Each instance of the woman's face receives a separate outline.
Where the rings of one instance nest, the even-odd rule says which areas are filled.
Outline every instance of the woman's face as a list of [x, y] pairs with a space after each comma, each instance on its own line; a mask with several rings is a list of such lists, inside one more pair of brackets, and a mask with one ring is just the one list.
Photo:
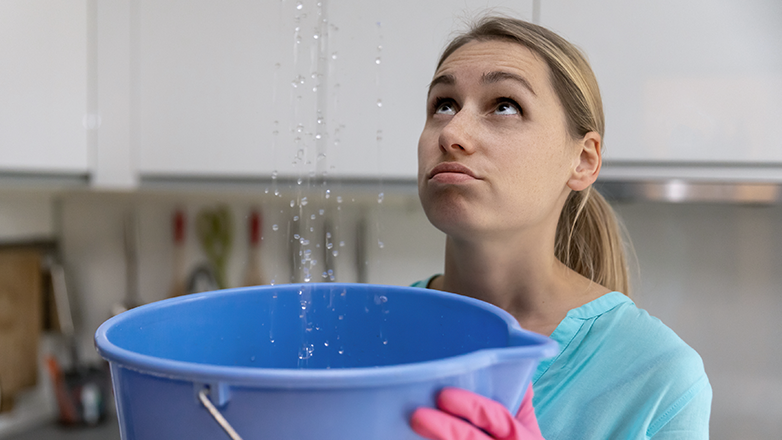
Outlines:
[[580, 142], [570, 137], [564, 112], [549, 79], [549, 70], [545, 62], [525, 46], [503, 41], [473, 41], [459, 48], [446, 59], [434, 75], [427, 101], [427, 120], [418, 145], [418, 175], [419, 195], [428, 218], [438, 228], [450, 236], [474, 237], [478, 234], [493, 234], [555, 226], [569, 189], [567, 183], [579, 162]]

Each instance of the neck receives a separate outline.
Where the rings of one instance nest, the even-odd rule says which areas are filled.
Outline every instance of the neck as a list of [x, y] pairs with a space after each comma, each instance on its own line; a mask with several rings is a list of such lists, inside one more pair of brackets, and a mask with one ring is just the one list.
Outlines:
[[483, 300], [502, 308], [512, 314], [524, 328], [544, 334], [550, 335], [570, 309], [580, 306], [605, 293], [607, 289], [593, 283], [568, 268], [556, 258], [554, 252], [553, 233], [549, 239], [542, 239], [540, 234], [532, 237], [499, 238], [495, 240], [460, 240], [448, 237], [446, 244], [445, 273], [433, 287]]

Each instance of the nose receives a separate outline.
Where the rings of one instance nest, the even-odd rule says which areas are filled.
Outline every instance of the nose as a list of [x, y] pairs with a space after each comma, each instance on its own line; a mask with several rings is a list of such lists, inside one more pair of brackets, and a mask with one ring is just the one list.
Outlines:
[[453, 116], [443, 128], [439, 137], [439, 145], [441, 150], [445, 153], [451, 153], [472, 154], [474, 151], [474, 141], [475, 125], [473, 119], [464, 108]]

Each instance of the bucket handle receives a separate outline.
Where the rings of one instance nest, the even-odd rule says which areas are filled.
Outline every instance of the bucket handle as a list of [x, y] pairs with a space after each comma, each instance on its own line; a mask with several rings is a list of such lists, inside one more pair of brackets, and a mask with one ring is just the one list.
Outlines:
[[218, 424], [219, 424], [232, 440], [242, 440], [242, 439], [214, 405], [208, 397], [209, 391], [207, 388], [203, 388], [198, 393], [199, 400], [209, 412]]

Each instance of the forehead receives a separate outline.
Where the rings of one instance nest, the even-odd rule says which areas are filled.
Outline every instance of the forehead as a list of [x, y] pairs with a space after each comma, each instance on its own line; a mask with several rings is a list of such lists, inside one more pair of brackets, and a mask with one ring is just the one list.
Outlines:
[[452, 75], [459, 79], [469, 80], [471, 76], [480, 75], [494, 71], [503, 71], [520, 75], [527, 79], [531, 83], [541, 85], [549, 83], [549, 68], [542, 58], [533, 51], [525, 46], [513, 42], [497, 40], [472, 41], [460, 47], [444, 60], [435, 73], [435, 77], [442, 75]]

